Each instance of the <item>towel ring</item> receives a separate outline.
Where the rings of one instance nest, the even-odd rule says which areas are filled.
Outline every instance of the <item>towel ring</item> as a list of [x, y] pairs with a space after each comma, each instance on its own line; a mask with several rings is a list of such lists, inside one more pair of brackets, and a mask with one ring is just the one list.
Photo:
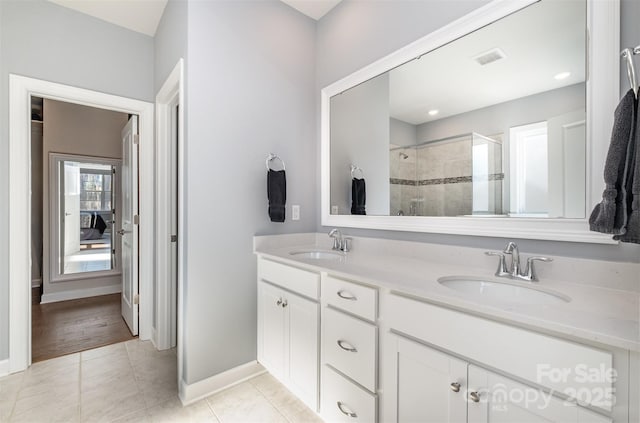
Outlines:
[[282, 170], [285, 170], [285, 164], [283, 160], [278, 156], [273, 153], [270, 153], [267, 157], [266, 162], [265, 162], [267, 170], [275, 170], [270, 168], [270, 162], [274, 160], [279, 160], [282, 165]]
[[364, 179], [364, 174], [362, 169], [352, 164], [350, 165], [350, 169], [351, 177], [354, 178], [355, 178], [355, 173], [359, 171], [362, 179], [363, 177]]
[[631, 88], [633, 91], [637, 99], [638, 88], [633, 60], [633, 54], [637, 54], [635, 48], [633, 51], [628, 47], [621, 52], [621, 56], [626, 59], [627, 69], [627, 74]]

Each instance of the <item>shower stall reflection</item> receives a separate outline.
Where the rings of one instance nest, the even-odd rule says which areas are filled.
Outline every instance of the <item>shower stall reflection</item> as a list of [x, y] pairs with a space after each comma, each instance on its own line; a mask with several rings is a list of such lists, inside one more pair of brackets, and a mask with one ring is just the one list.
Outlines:
[[409, 147], [391, 148], [390, 153], [390, 202], [392, 215], [430, 216], [492, 216], [502, 214], [502, 187], [504, 176], [502, 168], [502, 146], [500, 134], [489, 137], [475, 133], [471, 133], [424, 143]]

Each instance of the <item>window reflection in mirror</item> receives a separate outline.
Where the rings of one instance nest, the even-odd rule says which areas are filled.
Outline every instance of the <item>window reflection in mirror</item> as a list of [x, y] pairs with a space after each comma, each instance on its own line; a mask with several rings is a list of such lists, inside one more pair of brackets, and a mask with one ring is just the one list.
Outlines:
[[330, 101], [331, 214], [350, 214], [351, 190], [350, 164], [361, 167], [366, 181], [367, 215], [585, 218], [586, 82], [585, 54], [586, 2], [543, 0], [335, 96]]

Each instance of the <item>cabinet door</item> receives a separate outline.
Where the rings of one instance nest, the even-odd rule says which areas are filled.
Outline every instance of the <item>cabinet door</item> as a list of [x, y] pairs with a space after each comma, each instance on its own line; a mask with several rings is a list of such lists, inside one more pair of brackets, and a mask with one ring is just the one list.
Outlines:
[[285, 354], [285, 363], [288, 363], [288, 380], [291, 390], [313, 410], [318, 410], [319, 336], [319, 307], [317, 303], [288, 292], [285, 301], [287, 312], [285, 316], [288, 330], [286, 338], [288, 337], [287, 350]]
[[259, 282], [258, 287], [259, 291], [258, 296], [259, 322], [258, 320], [261, 347], [260, 362], [267, 370], [275, 376], [280, 379], [284, 378], [284, 356], [285, 332], [284, 317], [285, 313], [282, 306], [283, 296], [281, 290], [267, 283]]
[[397, 362], [396, 382], [397, 386], [397, 422], [402, 423], [428, 423], [467, 422], [465, 395], [467, 374], [467, 363], [433, 349], [398, 336], [396, 356]]
[[469, 365], [468, 418], [469, 423], [547, 423], [551, 422], [564, 423], [611, 423], [610, 419], [563, 400], [554, 397], [550, 394], [472, 365]]

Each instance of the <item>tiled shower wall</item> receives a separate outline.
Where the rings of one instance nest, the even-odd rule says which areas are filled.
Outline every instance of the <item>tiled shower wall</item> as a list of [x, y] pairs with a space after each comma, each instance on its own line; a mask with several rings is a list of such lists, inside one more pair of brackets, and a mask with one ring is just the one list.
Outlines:
[[[390, 187], [391, 205], [390, 210], [392, 215], [446, 216], [471, 215], [473, 211], [472, 152], [473, 141], [471, 136], [442, 143], [429, 144], [417, 148], [411, 147], [390, 150]], [[487, 181], [482, 188], [488, 191], [489, 210], [484, 211], [493, 214], [500, 214], [502, 198], [502, 181], [500, 176], [490, 176], [501, 171], [501, 149], [490, 144]], [[484, 177], [476, 175], [479, 183]]]

